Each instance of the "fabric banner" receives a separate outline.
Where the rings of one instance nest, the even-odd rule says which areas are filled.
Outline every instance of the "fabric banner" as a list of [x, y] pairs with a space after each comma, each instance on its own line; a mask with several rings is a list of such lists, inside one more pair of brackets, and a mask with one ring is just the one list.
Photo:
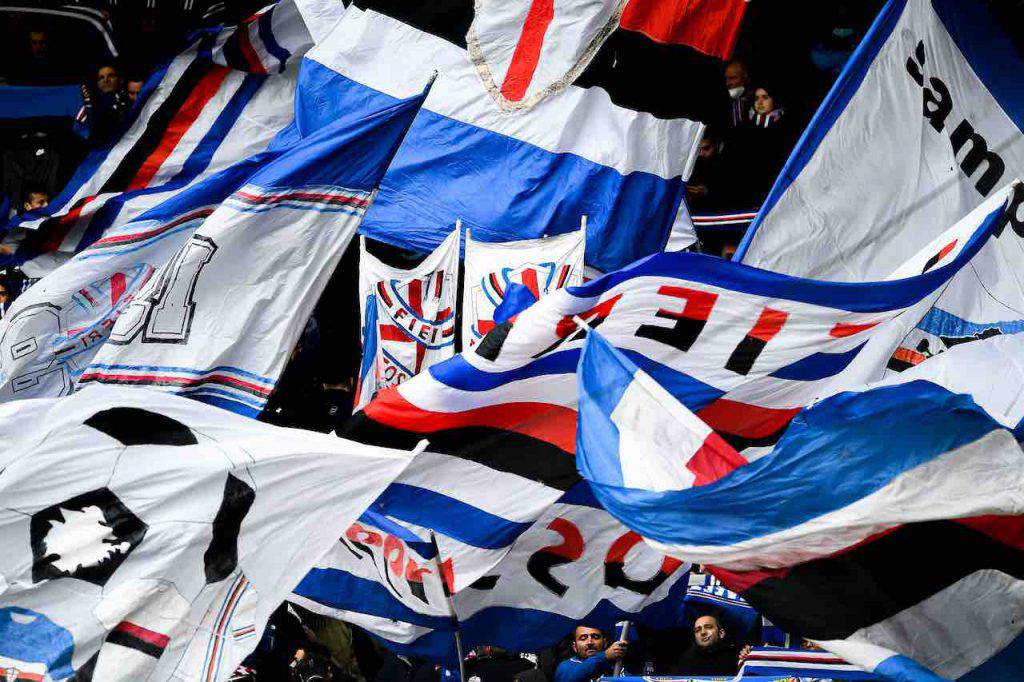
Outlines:
[[501, 243], [488, 243], [473, 240], [467, 229], [465, 253], [465, 273], [462, 297], [462, 343], [464, 349], [473, 349], [495, 326], [495, 311], [501, 304], [510, 286], [517, 284], [527, 287], [535, 300], [560, 289], [582, 283], [585, 234], [583, 229], [576, 232], [540, 239]]
[[60, 195], [42, 210], [14, 218], [0, 246], [0, 263], [21, 266], [30, 277], [41, 277], [101, 237], [111, 228], [122, 226], [186, 188], [262, 150], [292, 121], [295, 84], [295, 68], [272, 76], [237, 70], [214, 63], [210, 53], [215, 41], [228, 33], [205, 33], [194, 44], [152, 74], [144, 86], [125, 132], [111, 143], [90, 153]]
[[4, 510], [0, 515], [0, 534], [5, 548], [0, 563], [5, 588], [0, 598], [0, 662], [9, 679], [156, 680], [224, 680], [259, 641], [268, 618], [311, 566], [410, 460], [411, 453], [375, 448], [311, 432], [270, 426], [175, 396], [137, 389], [94, 387], [67, 398], [22, 401], [0, 407], [0, 463], [5, 481]]
[[[663, 404], [661, 415], [649, 416], [632, 386], [644, 386], [643, 371], [593, 333], [581, 361], [580, 390], [587, 392], [587, 410], [581, 405], [578, 453], [579, 468], [607, 509], [656, 548], [678, 558], [711, 565], [714, 573], [785, 631], [798, 633], [883, 679], [917, 682], [945, 679], [998, 680], [1024, 660], [1020, 622], [1012, 615], [1020, 606], [1021, 582], [1012, 566], [1020, 562], [1020, 481], [1024, 479], [1024, 456], [1014, 436], [966, 395], [957, 395], [933, 383], [919, 380], [833, 396], [800, 413], [771, 453], [749, 464], [681, 404]], [[671, 434], [672, 446], [635, 447], [638, 442], [663, 442]]]
[[173, 391], [255, 417], [263, 408], [316, 302], [369, 205], [372, 192], [423, 97], [397, 103], [357, 123], [344, 119], [321, 129], [256, 173], [215, 210], [124, 309], [108, 338], [78, 382], [150, 386]]
[[[453, 596], [465, 648], [483, 644], [500, 646], [513, 651], [536, 651], [555, 644], [578, 622], [588, 622], [611, 631], [618, 619], [663, 626], [677, 623], [680, 613], [678, 606], [687, 589], [688, 565], [655, 552], [598, 506], [585, 483], [579, 484], [540, 516], [528, 530], [521, 535], [503, 559]], [[451, 617], [429, 543], [401, 539], [408, 531], [392, 522], [390, 531], [374, 525], [364, 516], [296, 588], [293, 600], [317, 612], [361, 625], [397, 652], [451, 663], [455, 658]], [[440, 557], [441, 573], [451, 565], [442, 549]]]
[[453, 355], [455, 346], [455, 312], [459, 263], [460, 235], [456, 229], [441, 245], [415, 268], [403, 269], [386, 265], [367, 251], [365, 237], [361, 239], [359, 282], [359, 296], [363, 334], [362, 345], [364, 356], [355, 407], [360, 409], [381, 389], [400, 384], [430, 366]]
[[693, 236], [682, 200], [704, 125], [683, 118], [667, 119], [619, 107], [602, 88], [569, 87], [528, 109], [505, 112], [488, 94], [465, 50], [399, 21], [367, 11], [363, 20], [374, 24], [376, 40], [392, 42], [395, 34], [420, 33], [375, 65], [380, 72], [401, 73], [402, 63], [413, 58], [439, 72], [422, 108], [383, 179], [375, 201], [360, 230], [365, 236], [419, 253], [429, 253], [445, 239], [458, 220], [481, 241], [493, 243], [533, 239], [577, 231], [581, 216], [587, 215], [587, 264], [609, 272], [664, 249], [671, 234]]
[[[744, 263], [794, 275], [831, 280], [858, 281], [881, 278], [1016, 176], [1024, 176], [1024, 103], [1011, 75], [1024, 69], [1024, 61], [980, 0], [893, 0], [886, 5], [815, 116], [762, 207], [736, 256]], [[878, 168], [885, 168], [886, 183], [878, 183]]]

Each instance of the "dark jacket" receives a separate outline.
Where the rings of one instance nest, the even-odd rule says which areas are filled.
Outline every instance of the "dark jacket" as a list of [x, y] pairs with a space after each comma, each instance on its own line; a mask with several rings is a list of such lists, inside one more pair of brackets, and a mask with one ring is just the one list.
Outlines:
[[555, 682], [586, 682], [605, 675], [610, 675], [614, 670], [614, 664], [606, 658], [604, 651], [584, 659], [580, 659], [575, 656], [561, 662], [555, 671]]
[[738, 671], [739, 647], [725, 641], [709, 648], [700, 648], [694, 644], [680, 656], [672, 670], [666, 674], [677, 675], [733, 675]]

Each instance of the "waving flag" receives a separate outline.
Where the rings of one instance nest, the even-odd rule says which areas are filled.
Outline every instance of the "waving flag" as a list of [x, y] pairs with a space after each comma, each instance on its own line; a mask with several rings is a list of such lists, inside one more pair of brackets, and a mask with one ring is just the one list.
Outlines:
[[[664, 626], [677, 622], [678, 606], [687, 589], [687, 565], [647, 548], [638, 537], [608, 515], [595, 501], [586, 483], [580, 483], [546, 511], [516, 541], [505, 557], [472, 583], [453, 594], [465, 648], [487, 643], [518, 651], [534, 651], [556, 644], [578, 621], [612, 629], [616, 621], [624, 619]], [[449, 662], [455, 660], [452, 620], [429, 543], [424, 543], [397, 524], [375, 525], [365, 514], [297, 587], [292, 600], [317, 612], [361, 625], [398, 653]], [[441, 550], [442, 575], [450, 565], [448, 556]]]
[[[723, 451], [727, 441], [739, 446], [774, 443], [796, 413], [819, 396], [852, 361], [876, 328], [931, 295], [971, 259], [1004, 217], [1002, 207], [979, 224], [956, 226], [959, 239], [923, 274], [900, 280], [854, 285], [800, 280], [693, 253], [663, 253], [584, 285], [554, 292], [491, 331], [478, 346], [380, 394], [350, 420], [347, 435], [359, 441], [406, 448], [426, 437], [431, 446], [376, 503], [373, 510], [410, 527], [435, 530], [456, 592], [480, 578], [546, 509], [579, 481], [575, 466], [577, 411], [576, 368], [584, 335], [574, 316], [596, 329], [673, 396], [703, 417], [720, 434], [712, 445]], [[715, 475], [712, 462], [697, 458], [691, 477]], [[925, 252], [907, 266], [919, 273], [935, 254]], [[659, 442], [669, 443], [680, 434], [672, 432]]]
[[174, 396], [134, 389], [95, 387], [70, 397], [20, 402], [0, 407], [0, 458], [5, 484], [5, 512], [0, 518], [0, 535], [5, 547], [0, 568], [7, 581], [0, 602], [0, 664], [18, 679], [173, 680], [222, 680], [256, 647], [267, 619], [317, 559], [411, 459], [409, 453], [375, 448], [310, 432], [270, 426]]
[[111, 331], [110, 338], [78, 381], [155, 387], [188, 395], [253, 417], [263, 408], [315, 303], [369, 205], [371, 194], [423, 97], [397, 101], [383, 111], [354, 123], [344, 118], [316, 132], [253, 175], [216, 210], [124, 309]]
[[784, 676], [804, 678], [818, 678], [856, 682], [881, 682], [882, 678], [864, 671], [829, 652], [801, 649], [785, 649], [773, 647], [753, 647], [741, 666], [740, 675], [762, 678], [768, 676]]
[[[119, 138], [89, 154], [60, 195], [45, 208], [16, 218], [8, 227], [12, 231], [0, 245], [0, 263], [21, 265], [30, 276], [40, 277], [103, 236], [108, 229], [125, 224], [189, 186], [265, 149], [273, 138], [292, 121], [295, 74], [293, 68], [278, 74], [289, 60], [298, 57], [312, 44], [290, 0], [268, 11], [267, 16], [294, 15], [288, 23], [289, 32], [280, 37], [274, 59], [282, 59], [255, 72], [234, 69], [217, 63], [214, 56], [215, 43], [233, 44], [246, 29], [206, 33], [191, 46], [151, 75], [141, 93], [131, 123]], [[261, 30], [267, 42], [272, 42], [276, 24]]]
[[389, 266], [369, 253], [364, 237], [360, 244], [359, 297], [364, 334], [362, 344], [364, 356], [355, 407], [361, 408], [380, 390], [403, 382], [434, 364], [454, 355], [460, 234], [455, 231], [430, 255], [414, 268], [405, 269]]
[[582, 229], [577, 232], [533, 240], [499, 243], [486, 243], [473, 240], [467, 230], [464, 284], [462, 298], [462, 342], [465, 349], [474, 348], [490, 330], [503, 320], [496, 320], [496, 315], [511, 287], [517, 285], [526, 286], [534, 300], [559, 289], [582, 283], [585, 234]]
[[[1002, 656], [1019, 664], [1017, 601], [1012, 595], [1020, 591], [1020, 481], [1024, 479], [1024, 454], [1012, 435], [968, 397], [954, 394], [935, 384], [919, 381], [831, 397], [798, 416], [770, 455], [747, 464], [691, 413], [668, 428], [676, 438], [669, 449], [636, 414], [642, 406], [626, 392], [617, 402], [599, 403], [603, 387], [620, 385], [626, 376], [632, 385], [641, 372], [624, 357], [593, 334], [581, 360], [580, 383], [591, 409], [581, 411], [578, 453], [580, 470], [608, 510], [659, 549], [686, 560], [715, 565], [714, 573], [784, 630], [816, 640], [839, 656], [883, 677], [902, 680], [939, 680], [915, 662], [946, 676], [959, 677]], [[958, 625], [974, 619], [987, 624], [980, 631]], [[928, 638], [919, 637], [919, 623], [928, 623]]]
[[658, 42], [690, 45], [706, 53], [728, 58], [736, 38], [747, 0], [730, 0], [726, 2], [682, 2], [678, 0], [600, 0], [584, 3], [561, 0], [516, 0], [512, 1], [478, 3], [472, 24], [466, 37], [470, 54], [489, 92], [502, 108], [511, 110], [529, 107], [572, 83], [594, 58], [604, 41], [618, 28], [639, 32]]

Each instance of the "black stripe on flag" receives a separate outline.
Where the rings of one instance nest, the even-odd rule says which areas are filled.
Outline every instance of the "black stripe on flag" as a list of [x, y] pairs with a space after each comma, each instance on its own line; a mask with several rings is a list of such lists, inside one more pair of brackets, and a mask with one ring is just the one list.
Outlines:
[[742, 593], [743, 597], [782, 630], [813, 639], [826, 640], [846, 638], [858, 630], [883, 621], [917, 604], [975, 572], [990, 568], [1024, 581], [1024, 552], [959, 523], [947, 520], [906, 525], [843, 553], [793, 566], [782, 578], [771, 577], [757, 583]]
[[420, 440], [428, 439], [430, 451], [453, 456], [480, 464], [500, 472], [515, 474], [565, 492], [580, 480], [572, 455], [553, 445], [532, 437], [501, 429], [481, 426], [464, 427], [420, 433], [408, 431], [387, 426], [367, 417], [363, 412], [359, 412], [348, 421], [339, 436], [367, 444], [406, 450], [412, 450]]
[[154, 658], [160, 658], [164, 650], [164, 648], [152, 642], [147, 641], [124, 630], [118, 629], [114, 629], [107, 635], [106, 642], [135, 650]]
[[165, 135], [168, 125], [202, 79], [211, 69], [213, 65], [208, 59], [196, 58], [190, 63], [175, 84], [167, 97], [152, 114], [146, 124], [146, 128], [132, 147], [125, 155], [114, 171], [101, 188], [99, 194], [123, 191], [133, 180], [144, 163], [157, 148]]

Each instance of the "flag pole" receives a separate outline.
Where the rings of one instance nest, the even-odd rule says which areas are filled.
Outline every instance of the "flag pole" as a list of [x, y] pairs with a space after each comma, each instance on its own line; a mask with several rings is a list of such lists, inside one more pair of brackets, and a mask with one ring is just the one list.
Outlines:
[[[622, 630], [620, 635], [618, 641], [623, 642], [628, 642], [628, 633], [631, 625], [631, 621], [627, 620], [622, 622]], [[624, 658], [619, 658], [614, 666], [613, 677], [621, 677], [624, 664]]]
[[431, 530], [430, 535], [431, 543], [435, 552], [434, 560], [448, 606], [450, 623], [453, 629], [453, 638], [455, 643], [458, 662], [460, 682], [466, 682], [464, 658], [459, 621], [454, 604], [453, 596], [443, 571], [441, 556], [435, 533]]

